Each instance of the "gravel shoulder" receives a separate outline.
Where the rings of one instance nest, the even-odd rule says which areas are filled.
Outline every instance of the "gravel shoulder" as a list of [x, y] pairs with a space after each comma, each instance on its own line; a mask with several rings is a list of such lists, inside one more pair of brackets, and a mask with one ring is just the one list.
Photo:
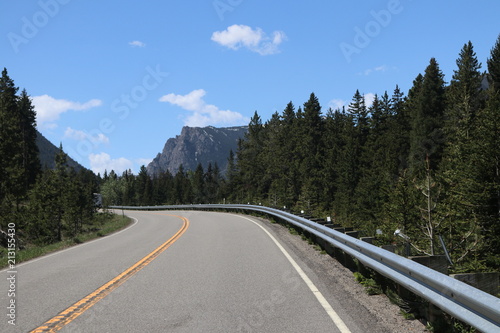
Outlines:
[[341, 305], [342, 311], [338, 314], [342, 317], [349, 318], [357, 325], [352, 331], [379, 333], [394, 332], [428, 332], [423, 324], [417, 320], [407, 320], [400, 313], [399, 307], [391, 303], [385, 295], [368, 295], [363, 286], [356, 281], [352, 271], [342, 265], [334, 258], [327, 254], [323, 254], [305, 241], [298, 235], [292, 235], [286, 227], [278, 223], [272, 223], [262, 218], [257, 218], [267, 227], [282, 244], [291, 250], [308, 269], [307, 274], [313, 274], [319, 289], [323, 292], [328, 299]]

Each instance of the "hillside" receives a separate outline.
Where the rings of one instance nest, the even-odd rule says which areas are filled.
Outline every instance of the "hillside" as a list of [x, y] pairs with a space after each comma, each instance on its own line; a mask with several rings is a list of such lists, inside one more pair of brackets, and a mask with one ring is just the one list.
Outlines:
[[[57, 147], [48, 140], [38, 131], [37, 133], [36, 143], [38, 147], [39, 151], [39, 157], [41, 165], [43, 169], [51, 169], [55, 168], [55, 155], [59, 152], [59, 148]], [[68, 155], [67, 162], [68, 166], [78, 171], [85, 168], [75, 161]]]
[[179, 166], [182, 164], [185, 170], [194, 170], [200, 162], [205, 170], [210, 163], [218, 165], [223, 175], [227, 167], [229, 153], [231, 149], [236, 153], [238, 140], [244, 136], [248, 129], [248, 126], [222, 128], [208, 127], [190, 127], [184, 126], [180, 134], [174, 138], [168, 139], [161, 153], [159, 153], [147, 167], [148, 174], [152, 176], [156, 175], [167, 170], [173, 174], [177, 173]]

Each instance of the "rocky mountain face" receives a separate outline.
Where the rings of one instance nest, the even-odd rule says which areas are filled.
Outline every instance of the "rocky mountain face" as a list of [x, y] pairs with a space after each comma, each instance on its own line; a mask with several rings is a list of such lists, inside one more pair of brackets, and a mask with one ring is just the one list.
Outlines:
[[[59, 151], [59, 148], [57, 147], [48, 140], [38, 131], [37, 132], [36, 143], [38, 147], [39, 151], [39, 157], [42, 169], [55, 169], [55, 157]], [[68, 156], [67, 159], [67, 165], [72, 168], [77, 172], [82, 169], [84, 169], [84, 167], [78, 163]]]
[[223, 176], [227, 168], [229, 152], [232, 150], [236, 153], [238, 140], [244, 136], [248, 129], [248, 126], [220, 128], [210, 127], [190, 127], [184, 126], [180, 134], [174, 138], [168, 139], [161, 153], [159, 153], [147, 167], [148, 175], [154, 176], [167, 170], [172, 174], [176, 174], [181, 164], [185, 170], [195, 170], [200, 162], [206, 172], [209, 162], [214, 166], [216, 162]]

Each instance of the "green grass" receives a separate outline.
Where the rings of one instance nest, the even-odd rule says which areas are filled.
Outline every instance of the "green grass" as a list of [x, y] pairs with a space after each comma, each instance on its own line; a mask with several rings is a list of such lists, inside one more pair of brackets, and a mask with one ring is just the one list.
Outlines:
[[382, 290], [380, 286], [378, 285], [374, 279], [365, 277], [361, 273], [357, 272], [353, 272], [354, 276], [357, 282], [358, 282], [364, 286], [366, 291], [368, 295], [377, 295], [382, 294]]
[[[78, 234], [76, 237], [64, 239], [63, 241], [47, 245], [39, 246], [32, 244], [21, 250], [16, 250], [16, 264], [49, 254], [75, 245], [90, 241], [97, 238], [103, 237], [126, 227], [131, 223], [131, 219], [120, 215], [105, 214], [98, 214], [95, 224], [98, 227], [94, 227], [92, 231], [85, 233]], [[4, 259], [6, 255], [4, 249], [0, 249], [0, 259]], [[6, 259], [1, 262], [0, 268], [3, 268], [7, 266], [7, 261]]]

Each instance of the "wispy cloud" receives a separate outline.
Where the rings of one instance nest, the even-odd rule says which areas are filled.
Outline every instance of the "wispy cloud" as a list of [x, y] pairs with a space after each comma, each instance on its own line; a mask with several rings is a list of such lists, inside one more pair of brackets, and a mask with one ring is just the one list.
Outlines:
[[98, 99], [93, 99], [83, 103], [70, 101], [63, 99], [56, 99], [48, 95], [32, 96], [32, 100], [37, 116], [38, 128], [53, 128], [57, 127], [56, 120], [58, 120], [60, 115], [68, 111], [81, 111], [100, 106], [102, 105], [102, 101]]
[[202, 89], [194, 90], [186, 95], [177, 95], [172, 93], [162, 96], [159, 100], [162, 102], [167, 102], [171, 104], [179, 106], [185, 110], [193, 112], [192, 114], [185, 119], [185, 125], [195, 127], [202, 127], [210, 125], [216, 125], [220, 124], [229, 125], [241, 125], [246, 124], [250, 121], [240, 113], [228, 110], [220, 110], [217, 106], [206, 103], [202, 98], [206, 95], [206, 91]]
[[145, 43], [141, 41], [135, 40], [136, 41], [132, 41], [128, 43], [130, 46], [134, 47], [138, 47], [142, 48], [146, 46], [146, 44]]
[[119, 175], [125, 171], [133, 168], [133, 162], [123, 157], [115, 159], [112, 159], [110, 155], [104, 152], [97, 154], [89, 154], [89, 158], [91, 170], [95, 173], [99, 173], [102, 175], [107, 170], [108, 174], [112, 169]]
[[69, 127], [65, 130], [64, 137], [65, 138], [67, 138], [72, 139], [78, 141], [82, 141], [87, 140], [94, 144], [107, 143], [109, 143], [109, 138], [102, 133], [97, 133], [94, 135], [85, 131], [80, 130], [76, 130], [70, 127]]
[[373, 68], [367, 69], [365, 71], [358, 73], [358, 75], [362, 75], [367, 76], [373, 73], [378, 72], [385, 72], [389, 70], [389, 67], [386, 65], [382, 65]]
[[260, 28], [253, 29], [249, 26], [245, 25], [237, 25], [235, 24], [222, 31], [217, 31], [212, 34], [211, 40], [221, 45], [233, 50], [237, 50], [243, 47], [262, 55], [269, 55], [279, 53], [280, 51], [278, 47], [286, 38], [285, 32], [279, 31], [274, 31], [270, 37]]

